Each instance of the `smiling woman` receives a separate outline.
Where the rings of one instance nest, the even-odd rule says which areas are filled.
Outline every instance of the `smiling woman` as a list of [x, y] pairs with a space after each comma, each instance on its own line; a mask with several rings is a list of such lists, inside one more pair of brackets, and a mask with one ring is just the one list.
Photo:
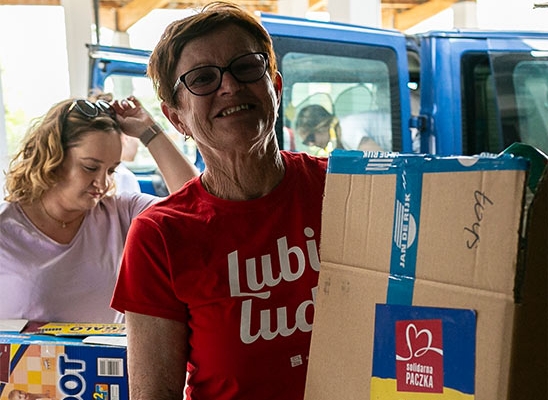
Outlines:
[[[130, 390], [132, 399], [181, 398], [188, 382], [187, 399], [198, 397], [222, 400], [247, 398], [296, 400], [303, 398], [319, 260], [318, 253], [322, 199], [327, 159], [296, 152], [280, 151], [275, 129], [283, 86], [271, 38], [256, 18], [233, 4], [213, 2], [198, 13], [170, 24], [152, 53], [149, 64], [149, 73], [162, 103], [160, 107], [176, 130], [193, 138], [206, 166], [203, 174], [160, 203], [153, 205], [134, 220], [130, 230], [112, 306], [125, 313], [128, 330], [128, 370], [132, 378]], [[157, 366], [152, 372], [145, 365]]]

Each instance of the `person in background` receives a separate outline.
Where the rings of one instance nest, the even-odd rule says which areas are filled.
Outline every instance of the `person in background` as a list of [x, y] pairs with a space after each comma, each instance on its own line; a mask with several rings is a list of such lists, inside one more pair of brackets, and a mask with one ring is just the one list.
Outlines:
[[[296, 145], [296, 150], [301, 151], [320, 156], [328, 156], [335, 149], [344, 149], [348, 147], [344, 145], [342, 138], [341, 125], [336, 116], [330, 113], [321, 105], [313, 104], [304, 107], [300, 110], [295, 122], [297, 136]], [[384, 151], [372, 138], [367, 135], [363, 135], [359, 140], [359, 142], [347, 148], [365, 151]], [[348, 132], [347, 137], [354, 133], [354, 131]]]
[[341, 142], [344, 148], [375, 152], [392, 150], [392, 133], [390, 114], [382, 112], [373, 112], [366, 114], [354, 114], [348, 115], [340, 119], [341, 131]]
[[321, 224], [321, 209], [328, 159], [299, 152], [280, 151], [275, 134], [275, 127], [282, 90], [282, 77], [278, 71], [271, 38], [253, 15], [230, 3], [214, 2], [195, 15], [174, 22], [168, 26], [150, 58], [149, 72], [160, 99], [163, 112], [178, 131], [193, 138], [205, 162], [205, 170], [176, 193], [150, 207], [135, 219], [129, 232], [112, 306], [126, 315], [130, 396], [132, 400], [167, 399], [201, 399], [270, 399], [303, 400], [320, 260], [318, 255]]
[[118, 192], [127, 192], [131, 193], [136, 192], [141, 192], [139, 182], [135, 174], [130, 170], [126, 164], [128, 162], [133, 162], [137, 153], [139, 144], [139, 139], [122, 133], [121, 137], [122, 141], [122, 146], [121, 161], [116, 170], [114, 175], [116, 191]]
[[[134, 161], [138, 151], [139, 145], [139, 138], [122, 133], [121, 137], [122, 145], [121, 162], [117, 167], [113, 175], [115, 184], [115, 189], [117, 193], [123, 192], [127, 192], [131, 193], [136, 192], [141, 192], [139, 182], [136, 176], [128, 167], [126, 163], [130, 163]], [[92, 90], [87, 98], [92, 102], [96, 102], [100, 100], [112, 103], [113, 97], [111, 93], [106, 93], [96, 90]]]
[[297, 146], [297, 150], [305, 151], [311, 154], [322, 156], [326, 156], [336, 148], [344, 148], [340, 142], [341, 130], [337, 118], [326, 110], [323, 106], [317, 104], [313, 104], [304, 107], [300, 110], [295, 121], [295, 125], [297, 136], [296, 142]]
[[122, 132], [141, 139], [155, 158], [171, 190], [176, 190], [198, 173], [155, 123], [137, 99], [131, 97], [111, 104], [101, 100], [94, 102], [84, 99], [69, 99], [54, 105], [45, 116], [34, 123], [23, 140], [21, 149], [11, 161], [6, 177], [6, 201], [0, 205], [0, 319], [23, 319], [48, 322], [90, 322], [105, 323], [120, 322], [115, 311], [109, 307], [126, 237], [131, 221], [142, 211], [161, 198], [139, 193], [126, 193], [114, 194], [113, 175], [121, 160], [122, 146], [121, 142]]

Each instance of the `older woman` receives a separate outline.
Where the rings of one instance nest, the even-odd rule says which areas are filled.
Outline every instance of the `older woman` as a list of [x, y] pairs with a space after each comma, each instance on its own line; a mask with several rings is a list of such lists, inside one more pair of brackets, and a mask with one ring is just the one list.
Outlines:
[[254, 17], [234, 5], [216, 2], [205, 7], [200, 13], [172, 23], [151, 55], [149, 71], [162, 102], [162, 110], [179, 132], [193, 137], [205, 161], [206, 171], [168, 199], [151, 207], [136, 219], [131, 227], [112, 306], [126, 313], [131, 400], [150, 399], [181, 399], [187, 382], [187, 399], [303, 399], [319, 265], [318, 253], [322, 197], [325, 181], [326, 159], [279, 150], [274, 131], [282, 88], [282, 78], [278, 71], [270, 37]]
[[194, 168], [174, 146], [136, 99], [131, 98], [111, 104], [101, 100], [94, 102], [82, 99], [63, 101], [53, 106], [45, 116], [30, 129], [17, 156], [12, 161], [6, 177], [7, 201], [0, 206], [0, 319], [19, 318], [40, 321], [75, 322], [116, 322], [116, 312], [109, 307], [129, 226], [134, 216], [159, 199], [150, 195], [123, 193], [119, 195], [113, 193], [113, 176], [120, 161], [122, 132], [141, 138], [157, 160], [170, 188], [175, 189], [197, 174]]

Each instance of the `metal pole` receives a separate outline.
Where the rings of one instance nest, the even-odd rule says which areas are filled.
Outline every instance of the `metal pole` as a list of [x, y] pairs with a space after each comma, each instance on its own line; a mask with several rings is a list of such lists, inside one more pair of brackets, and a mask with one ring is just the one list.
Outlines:
[[95, 22], [96, 44], [100, 44], [100, 35], [99, 6], [99, 0], [93, 0], [94, 17], [95, 21]]

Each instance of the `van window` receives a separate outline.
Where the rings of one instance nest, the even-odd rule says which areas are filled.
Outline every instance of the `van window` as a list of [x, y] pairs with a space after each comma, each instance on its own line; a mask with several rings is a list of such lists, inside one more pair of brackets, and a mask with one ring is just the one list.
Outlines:
[[497, 153], [516, 142], [527, 143], [548, 153], [548, 57], [536, 57], [530, 53], [494, 53], [490, 54], [486, 53], [470, 53], [463, 56], [462, 67], [463, 140], [463, 154], [477, 154], [483, 152]]
[[513, 83], [516, 90], [516, 105], [518, 112], [518, 118], [519, 130], [521, 134], [521, 140], [540, 149], [548, 154], [548, 61], [537, 60], [535, 61], [522, 61], [517, 64], [513, 76]]
[[[291, 150], [304, 151], [315, 154], [327, 153], [334, 148], [355, 149], [378, 151], [392, 150], [392, 135], [389, 75], [387, 66], [381, 61], [338, 56], [298, 53], [287, 53], [282, 60], [282, 67], [285, 76], [293, 77], [288, 81], [292, 84], [284, 92], [283, 100], [284, 122]], [[325, 71], [315, 70], [316, 74], [308, 77], [306, 72], [310, 70], [310, 65], [326, 65]], [[329, 142], [318, 140], [322, 133], [316, 130], [327, 130], [325, 136], [329, 135]], [[324, 123], [319, 117], [314, 120], [314, 115], [333, 117], [330, 122]], [[366, 72], [375, 79], [363, 80], [364, 74], [355, 74], [357, 70]], [[327, 113], [307, 112], [320, 105]], [[305, 77], [300, 81], [294, 77]]]
[[355, 149], [374, 151], [400, 151], [401, 145], [400, 100], [398, 94], [398, 80], [396, 59], [393, 50], [377, 46], [340, 43], [335, 44], [325, 41], [283, 39], [274, 43], [278, 58], [278, 66], [282, 74], [284, 86], [280, 114], [280, 119], [283, 123], [283, 135], [280, 141], [282, 148], [294, 151], [303, 151], [317, 155], [328, 155], [334, 148]]

